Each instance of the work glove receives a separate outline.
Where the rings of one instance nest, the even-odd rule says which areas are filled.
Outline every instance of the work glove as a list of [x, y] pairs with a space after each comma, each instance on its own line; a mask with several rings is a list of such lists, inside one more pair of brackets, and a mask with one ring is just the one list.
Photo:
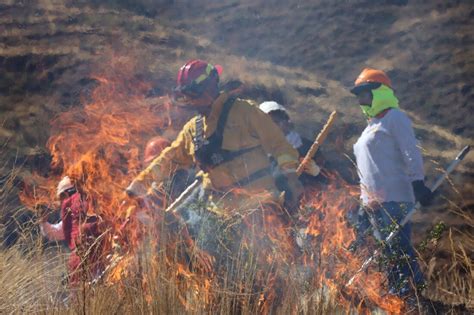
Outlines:
[[39, 222], [40, 229], [40, 233], [43, 237], [47, 237], [46, 229], [48, 228], [49, 224], [48, 222], [42, 220], [42, 221]]
[[134, 180], [126, 189], [125, 191], [127, 195], [131, 198], [134, 198], [143, 197], [146, 195], [147, 191], [147, 189], [144, 184], [138, 181]]
[[320, 169], [318, 165], [316, 164], [314, 160], [310, 159], [304, 166], [303, 171], [308, 174], [314, 177], [315, 177], [320, 174]]
[[287, 188], [285, 191], [285, 208], [292, 214], [296, 211], [299, 205], [299, 199], [303, 192], [304, 191], [303, 186], [299, 180], [295, 171], [290, 173], [286, 174], [287, 184]]
[[412, 185], [416, 201], [421, 202], [419, 203], [423, 206], [429, 206], [431, 203], [433, 198], [433, 194], [432, 192], [429, 188], [425, 186], [425, 184], [423, 180], [417, 180], [412, 182]]

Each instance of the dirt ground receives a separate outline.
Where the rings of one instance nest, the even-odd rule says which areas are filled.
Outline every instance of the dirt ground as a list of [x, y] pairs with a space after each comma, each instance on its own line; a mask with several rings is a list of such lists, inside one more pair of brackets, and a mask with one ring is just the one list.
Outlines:
[[[312, 138], [319, 130], [332, 110], [337, 109], [341, 116], [322, 150], [330, 166], [337, 165], [344, 178], [355, 184], [356, 176], [346, 155], [352, 157], [352, 146], [365, 123], [354, 98], [348, 91], [355, 77], [366, 66], [378, 67], [388, 71], [402, 106], [413, 120], [422, 145], [429, 184], [464, 145], [472, 144], [474, 133], [472, 118], [474, 102], [474, 4], [470, 1], [409, 1], [399, 0], [369, 1], [299, 1], [295, 0], [241, 1], [182, 0], [172, 1], [56, 1], [38, 0], [33, 1], [1, 1], [0, 6], [0, 114], [0, 142], [7, 153], [4, 162], [13, 167], [24, 165], [20, 178], [27, 180], [32, 170], [48, 173], [49, 158], [45, 148], [50, 132], [49, 123], [58, 113], [85, 104], [97, 82], [94, 76], [113, 69], [113, 59], [127, 59], [133, 66], [133, 77], [152, 85], [148, 97], [150, 102], [172, 89], [176, 70], [187, 59], [199, 57], [224, 66], [224, 80], [238, 78], [248, 86], [244, 96], [260, 101], [272, 99], [287, 104], [298, 129], [306, 136]], [[459, 215], [459, 209], [473, 213], [474, 154], [471, 154], [451, 178], [450, 184], [444, 187], [436, 205], [417, 214], [414, 219], [415, 240], [418, 244], [436, 223], [444, 221], [453, 234], [451, 239], [445, 234], [437, 245], [435, 261], [428, 261], [426, 267], [448, 265], [454, 242], [464, 244], [470, 260], [474, 259], [474, 223]], [[435, 291], [432, 298], [450, 303], [458, 303]]]

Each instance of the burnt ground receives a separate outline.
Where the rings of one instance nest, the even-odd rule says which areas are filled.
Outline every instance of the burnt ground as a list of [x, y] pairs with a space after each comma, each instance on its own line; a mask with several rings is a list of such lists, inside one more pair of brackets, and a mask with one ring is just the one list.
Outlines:
[[[289, 106], [293, 118], [304, 135], [314, 137], [331, 111], [335, 108], [342, 114], [322, 150], [330, 167], [335, 165], [348, 181], [355, 182], [355, 174], [345, 154], [351, 155], [352, 145], [363, 128], [364, 120], [347, 88], [363, 67], [372, 66], [385, 69], [391, 77], [402, 106], [412, 118], [424, 150], [428, 178], [432, 181], [463, 145], [471, 144], [474, 133], [472, 122], [474, 91], [474, 6], [471, 1], [407, 1], [399, 0], [369, 1], [317, 1], [305, 2], [293, 0], [239, 1], [182, 0], [178, 1], [59, 1], [32, 1], [3, 1], [0, 5], [0, 70], [0, 110], [1, 114], [0, 137], [7, 168], [24, 165], [18, 180], [27, 179], [32, 170], [38, 170], [47, 175], [49, 160], [45, 147], [50, 132], [49, 121], [59, 113], [84, 104], [97, 82], [92, 76], [111, 69], [115, 58], [126, 58], [134, 66], [130, 77], [152, 84], [148, 99], [165, 94], [172, 87], [176, 70], [185, 60], [197, 57], [224, 65], [224, 80], [238, 78], [248, 86], [245, 95], [260, 101], [274, 99]], [[451, 178], [451, 184], [444, 187], [443, 194], [453, 205], [440, 196], [436, 206], [423, 211], [414, 217], [415, 239], [419, 243], [434, 224], [443, 221], [452, 230], [453, 243], [445, 233], [435, 248], [435, 262], [426, 262], [441, 269], [452, 262], [452, 244], [463, 243], [472, 262], [474, 226], [472, 222], [456, 213], [459, 207], [473, 215], [473, 200], [474, 154], [471, 154]], [[460, 303], [453, 298], [436, 292], [434, 298], [449, 303]]]
[[314, 1], [310, 3], [298, 1], [226, 1], [225, 2], [199, 1], [184, 1], [183, 5], [176, 6], [169, 19], [170, 25], [209, 39], [215, 44], [234, 53], [250, 58], [303, 69], [318, 76], [340, 82], [349, 87], [364, 65], [384, 68], [391, 78], [405, 108], [411, 110], [425, 120], [436, 124], [459, 136], [474, 137], [474, 129], [463, 115], [473, 109], [474, 91], [472, 74], [474, 70], [472, 50], [474, 45], [473, 28], [474, 8], [471, 1], [402, 1], [398, 0], [370, 1]]

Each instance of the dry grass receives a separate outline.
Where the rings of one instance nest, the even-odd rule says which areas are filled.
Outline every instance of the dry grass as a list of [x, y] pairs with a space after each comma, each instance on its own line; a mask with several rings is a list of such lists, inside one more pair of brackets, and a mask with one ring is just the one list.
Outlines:
[[[259, 289], [255, 288], [255, 278], [263, 272], [257, 268], [256, 259], [243, 250], [239, 251], [238, 260], [226, 267], [233, 271], [219, 280], [217, 275], [212, 276], [197, 272], [189, 273], [181, 271], [182, 262], [178, 257], [178, 253], [171, 259], [160, 246], [156, 247], [149, 242], [141, 247], [137, 254], [129, 261], [128, 270], [121, 281], [112, 284], [103, 282], [93, 285], [83, 282], [72, 292], [60, 282], [65, 271], [62, 266], [64, 255], [60, 255], [57, 246], [45, 252], [41, 243], [37, 242], [28, 252], [22, 251], [15, 247], [0, 251], [0, 279], [5, 289], [0, 291], [0, 313], [89, 314], [134, 314], [138, 313], [167, 314], [224, 314], [235, 313], [254, 314], [262, 311], [262, 307], [259, 303], [261, 293], [272, 283], [271, 272], [266, 273], [263, 278], [269, 281], [260, 284]], [[285, 314], [297, 312], [304, 314], [323, 314], [334, 313], [340, 307], [333, 297], [329, 299], [326, 292], [302, 286], [302, 279], [298, 277], [297, 273], [294, 269], [290, 274], [293, 278], [287, 282], [288, 287], [282, 296], [283, 300], [274, 302], [278, 307], [272, 310], [280, 314]]]
[[[261, 312], [265, 308], [283, 314], [298, 312], [305, 314], [321, 314], [334, 313], [339, 306], [334, 296], [307, 283], [305, 275], [294, 266], [285, 266], [275, 274], [275, 264], [270, 264], [263, 268], [259, 261], [258, 242], [237, 246], [235, 254], [223, 257], [212, 273], [203, 272], [197, 263], [195, 253], [183, 253], [181, 246], [174, 246], [170, 251], [169, 244], [180, 244], [182, 240], [171, 240], [166, 233], [167, 228], [164, 224], [155, 229], [148, 229], [139, 248], [132, 253], [116, 252], [125, 258], [118, 260], [118, 266], [127, 265], [120, 274], [121, 280], [112, 280], [112, 275], [108, 273], [98, 284], [91, 284], [84, 280], [72, 289], [62, 283], [66, 272], [65, 266], [68, 253], [59, 245], [45, 247], [35, 225], [30, 223], [29, 228], [21, 228], [15, 246], [3, 246], [0, 250], [0, 281], [2, 285], [0, 292], [0, 313], [77, 314], [131, 314], [142, 313], [165, 314], [222, 314], [237, 313], [252, 314]], [[9, 194], [16, 194], [17, 190], [11, 166], [6, 163], [1, 171], [5, 175], [1, 193], [1, 208], [2, 219], [24, 209], [20, 208], [11, 209], [12, 204], [6, 202]], [[263, 307], [261, 297], [273, 287], [277, 277], [286, 285], [272, 303]], [[25, 226], [25, 222], [15, 222], [18, 227]], [[1, 233], [5, 232], [5, 225], [1, 225]], [[29, 221], [35, 223], [34, 215]], [[273, 256], [282, 255], [277, 252]]]
[[[0, 251], [0, 282], [2, 286], [0, 293], [0, 313], [75, 314], [132, 314], [141, 313], [164, 314], [221, 314], [238, 313], [251, 314], [258, 313], [265, 309], [284, 314], [299, 312], [303, 314], [321, 314], [334, 313], [339, 306], [334, 295], [308, 284], [304, 274], [294, 266], [286, 266], [276, 274], [275, 266], [271, 264], [262, 269], [258, 257], [258, 244], [242, 244], [236, 248], [235, 254], [223, 257], [212, 273], [203, 272], [196, 260], [195, 252], [182, 252], [181, 240], [170, 239], [165, 223], [155, 229], [148, 229], [142, 240], [140, 247], [132, 253], [116, 252], [118, 264], [112, 271], [122, 278], [116, 281], [110, 271], [96, 285], [84, 280], [72, 289], [63, 283], [66, 275], [67, 250], [59, 244], [46, 246], [38, 233], [35, 216], [31, 216], [26, 222], [14, 221], [18, 234], [15, 245], [9, 246], [3, 242]], [[8, 222], [6, 216], [14, 218], [26, 209], [12, 205], [10, 196], [19, 192], [15, 179], [17, 171], [6, 161], [1, 170], [3, 177], [0, 204], [2, 222]], [[286, 286], [272, 304], [263, 307], [261, 297], [274, 287], [275, 278], [286, 276], [285, 282]], [[0, 228], [3, 236], [6, 231], [4, 223]], [[122, 266], [127, 266], [119, 273], [115, 272]], [[284, 269], [288, 274], [281, 274]]]
[[[34, 215], [25, 222], [16, 222], [19, 236], [15, 246], [0, 248], [0, 282], [3, 288], [0, 292], [0, 313], [90, 314], [132, 314], [141, 313], [164, 314], [227, 314], [232, 313], [255, 314], [265, 310], [280, 314], [331, 314], [343, 312], [348, 309], [340, 303], [341, 293], [332, 291], [325, 286], [311, 280], [317, 278], [310, 269], [300, 265], [279, 264], [278, 258], [283, 254], [277, 250], [271, 253], [274, 263], [262, 264], [260, 259], [262, 242], [258, 239], [249, 243], [238, 243], [229, 255], [223, 255], [214, 265], [213, 273], [203, 272], [196, 260], [196, 253], [184, 251], [180, 244], [183, 240], [170, 238], [171, 228], [163, 224], [155, 228], [146, 229], [139, 248], [132, 253], [116, 252], [120, 266], [126, 266], [120, 274], [120, 281], [108, 273], [96, 284], [91, 284], [86, 281], [80, 283], [72, 290], [62, 283], [66, 272], [67, 251], [61, 246], [46, 246], [38, 234]], [[423, 256], [428, 265], [426, 275], [430, 283], [425, 295], [434, 301], [441, 301], [447, 305], [437, 309], [457, 314], [461, 312], [455, 305], [472, 306], [474, 266], [472, 259], [472, 236], [465, 232], [451, 228], [438, 239], [448, 245], [444, 248], [449, 254], [449, 262], [443, 264], [436, 260], [436, 246]], [[0, 205], [2, 222], [7, 222], [6, 215], [13, 218], [20, 217], [15, 212], [25, 211], [14, 202], [18, 189], [15, 179], [20, 170], [2, 156], [3, 164], [1, 169], [2, 185], [0, 192]], [[471, 213], [451, 203], [448, 208], [472, 227], [473, 217]], [[270, 293], [274, 294], [272, 303], [262, 305], [262, 296], [272, 297]], [[354, 311], [359, 309], [355, 298], [352, 307]], [[202, 235], [201, 243], [206, 243], [206, 235]], [[0, 228], [3, 235], [5, 228], [4, 224]]]
[[473, 221], [474, 217], [472, 212], [467, 211], [454, 204], [450, 203], [448, 207], [467, 224], [468, 228], [452, 227], [448, 227], [440, 241], [439, 247], [442, 247], [437, 251], [433, 251], [430, 256], [426, 257], [427, 264], [426, 277], [430, 286], [426, 293], [427, 297], [434, 301], [439, 301], [449, 305], [465, 305], [467, 309], [474, 309], [474, 263], [473, 250], [474, 246]]
[[[254, 314], [262, 311], [261, 293], [268, 293], [268, 288], [274, 287], [276, 275], [285, 279], [279, 295], [268, 309], [278, 314], [331, 314], [345, 312], [339, 301], [339, 293], [329, 291], [308, 280], [307, 271], [298, 266], [280, 266], [277, 274], [271, 265], [264, 268], [258, 262], [258, 248], [238, 247], [232, 260], [223, 259], [220, 268], [216, 267], [213, 274], [203, 273], [190, 252], [189, 259], [183, 259], [183, 253], [175, 246], [170, 253], [169, 246], [170, 240], [164, 235], [166, 227], [161, 225], [154, 234], [149, 229], [138, 250], [118, 262], [127, 261], [127, 269], [122, 272], [120, 281], [105, 280], [93, 285], [83, 281], [72, 291], [61, 283], [65, 270], [64, 266], [66, 255], [60, 246], [45, 248], [34, 229], [23, 229], [18, 245], [0, 250], [0, 280], [4, 289], [0, 291], [0, 313], [78, 314], [134, 314], [138, 313], [167, 314], [228, 314], [233, 313]], [[460, 244], [459, 239], [473, 240], [468, 235], [464, 238], [453, 237], [453, 229], [441, 238], [450, 241], [450, 264], [444, 268], [437, 264], [431, 264], [427, 276], [429, 280], [428, 297], [451, 304], [437, 309], [457, 314], [462, 312], [453, 306], [464, 304], [468, 305], [473, 292], [474, 267], [471, 254], [464, 249], [472, 244]], [[471, 218], [472, 214], [456, 209]], [[174, 240], [177, 244], [182, 240]]]
[[[40, 10], [36, 11], [36, 6], [27, 9], [13, 1], [8, 1], [9, 14], [3, 15], [0, 20], [5, 30], [1, 35], [12, 43], [1, 48], [4, 64], [13, 64], [17, 56], [30, 56], [23, 70], [5, 71], [5, 80], [13, 82], [19, 87], [9, 91], [18, 95], [2, 97], [3, 110], [10, 119], [0, 130], [1, 137], [11, 137], [9, 155], [20, 149], [20, 156], [25, 156], [34, 145], [43, 146], [49, 136], [46, 128], [39, 128], [63, 107], [77, 105], [77, 95], [88, 87], [89, 70], [109, 58], [104, 49], [141, 61], [136, 71], [159, 81], [157, 85], [170, 85], [175, 71], [185, 59], [197, 56], [224, 64], [226, 78], [239, 78], [251, 87], [249, 95], [260, 101], [279, 96], [289, 105], [295, 121], [305, 128], [304, 133], [311, 138], [328, 112], [336, 107], [344, 112], [336, 129], [343, 135], [345, 152], [349, 152], [355, 129], [364, 122], [356, 106], [348, 106], [353, 100], [343, 83], [326, 79], [322, 72], [286, 66], [279, 66], [261, 60], [242, 57], [215, 44], [208, 38], [199, 38], [175, 29], [166, 27], [148, 18], [105, 7], [100, 8], [76, 7], [52, 1], [38, 1]], [[233, 272], [216, 280], [208, 275], [198, 272], [188, 276], [177, 268], [183, 261], [178, 252], [165, 255], [165, 243], [157, 244], [145, 243], [133, 257], [130, 271], [120, 282], [90, 286], [85, 283], [80, 284], [75, 299], [63, 302], [69, 291], [62, 283], [66, 254], [61, 246], [46, 247], [38, 236], [34, 218], [30, 218], [20, 206], [16, 197], [18, 188], [15, 179], [19, 171], [11, 162], [1, 158], [0, 213], [1, 230], [18, 235], [16, 246], [0, 249], [0, 313], [99, 313], [156, 313], [175, 314], [230, 313], [234, 312], [255, 313], [258, 309], [258, 290], [253, 285], [258, 269], [253, 255], [236, 254], [238, 260], [228, 266]], [[426, 275], [430, 282], [427, 292], [429, 298], [450, 305], [466, 304], [474, 300], [473, 281], [474, 276], [472, 223], [473, 213], [453, 205], [448, 205], [454, 216], [470, 224], [471, 230], [460, 230], [453, 226], [441, 238], [443, 258], [434, 250], [424, 257], [427, 262]], [[294, 267], [285, 270], [286, 281], [278, 313], [325, 314], [334, 313], [338, 307], [337, 294], [328, 295], [325, 290], [305, 281], [305, 272]], [[458, 146], [471, 140], [446, 131], [415, 116], [417, 130], [429, 132], [429, 139], [424, 139], [431, 157], [447, 159], [453, 156], [450, 143], [454, 141]], [[32, 75], [25, 71], [28, 65], [47, 64], [49, 59], [52, 65]], [[30, 92], [27, 88], [31, 82], [48, 88], [43, 94]], [[457, 170], [471, 174], [473, 157]], [[272, 278], [260, 276], [266, 281], [260, 283], [261, 288], [270, 283]], [[49, 83], [47, 74], [55, 74], [53, 84]], [[466, 183], [465, 191], [469, 191], [471, 184], [465, 180], [457, 180]], [[357, 67], [340, 66], [355, 72]], [[311, 90], [320, 92], [320, 96], [311, 95]], [[183, 267], [193, 269], [188, 261]], [[20, 177], [27, 179], [27, 172]]]

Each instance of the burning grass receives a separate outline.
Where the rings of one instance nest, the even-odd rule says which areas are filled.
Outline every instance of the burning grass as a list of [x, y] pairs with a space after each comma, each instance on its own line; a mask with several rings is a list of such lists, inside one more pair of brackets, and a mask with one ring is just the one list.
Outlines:
[[[266, 213], [265, 220], [252, 221], [250, 213], [246, 224], [234, 218], [225, 222], [210, 219], [205, 231], [222, 233], [221, 237], [210, 240], [204, 237], [196, 238], [197, 247], [184, 245], [188, 240], [161, 219], [156, 226], [143, 226], [134, 216], [138, 205], [129, 201], [123, 203], [122, 191], [140, 168], [141, 151], [148, 137], [170, 130], [170, 120], [165, 109], [144, 96], [149, 85], [135, 78], [130, 60], [113, 57], [92, 80], [84, 80], [98, 86], [84, 108], [69, 99], [66, 104], [70, 109], [51, 123], [52, 131], [48, 146], [54, 159], [52, 171], [45, 175], [22, 176], [29, 188], [23, 191], [22, 201], [36, 213], [21, 207], [16, 195], [18, 169], [1, 162], [0, 195], [0, 226], [6, 232], [8, 247], [16, 238], [16, 246], [0, 249], [0, 313], [177, 313], [253, 313], [270, 308], [268, 301], [276, 301], [278, 313], [325, 314], [353, 310], [361, 313], [374, 310], [377, 306], [397, 312], [401, 308], [399, 299], [386, 298], [384, 279], [378, 269], [362, 275], [357, 287], [349, 292], [342, 291], [341, 286], [365, 257], [355, 257], [345, 250], [353, 236], [342, 215], [354, 204], [353, 190], [334, 176], [326, 192], [309, 191], [299, 224], [291, 228], [274, 213]], [[312, 73], [236, 56], [222, 51], [205, 38], [195, 39], [180, 32], [173, 32], [145, 18], [105, 9], [78, 8], [67, 4], [40, 1], [38, 6], [9, 2], [2, 18], [3, 36], [10, 44], [2, 48], [6, 82], [16, 82], [8, 93], [19, 93], [19, 99], [2, 98], [4, 106], [16, 108], [21, 118], [7, 117], [8, 128], [0, 128], [2, 135], [12, 138], [10, 149], [21, 143], [20, 153], [33, 143], [43, 144], [47, 134], [43, 128], [25, 128], [43, 122], [52, 112], [56, 113], [62, 95], [75, 95], [82, 84], [86, 64], [100, 64], [103, 48], [120, 42], [153, 73], [177, 67], [178, 60], [205, 53], [208, 58], [226, 64], [226, 73], [250, 83], [274, 87], [275, 92], [264, 97], [291, 99], [295, 116], [309, 130], [318, 119], [314, 108], [332, 110], [335, 104], [343, 106], [347, 122], [360, 120], [356, 107], [347, 107], [347, 92], [341, 84], [320, 79], [322, 72]], [[39, 237], [36, 223], [41, 209], [57, 209], [54, 193], [55, 184], [65, 173], [78, 180], [105, 224], [103, 260], [111, 267], [99, 283], [81, 282], [71, 296], [66, 285], [60, 284], [64, 277], [66, 250], [60, 246], [44, 246]], [[422, 254], [429, 283], [428, 298], [454, 305], [467, 304], [473, 299], [472, 233], [450, 227], [442, 236], [444, 259], [435, 250]], [[459, 146], [466, 140], [431, 124], [421, 126], [440, 141], [441, 150], [430, 146], [429, 151], [437, 157], [451, 156], [445, 143], [453, 141]], [[229, 258], [216, 259], [211, 269], [202, 268], [203, 249]], [[472, 227], [472, 212], [448, 204], [456, 217], [460, 217]], [[308, 237], [301, 251], [292, 241], [292, 236], [302, 229]], [[229, 233], [236, 230], [255, 238], [242, 239], [235, 236], [235, 246], [229, 249]], [[210, 246], [210, 242], [217, 239], [225, 243]], [[37, 89], [48, 94], [28, 94]], [[22, 130], [15, 130], [15, 125], [21, 125]], [[50, 90], [59, 94], [50, 97]], [[254, 221], [255, 229], [247, 228]], [[165, 53], [167, 58], [155, 57]]]
[[[276, 258], [288, 257], [288, 253], [281, 253], [278, 247], [262, 247], [262, 238], [255, 242], [240, 241], [231, 256], [226, 251], [221, 255], [226, 257], [215, 263], [211, 272], [202, 270], [196, 261], [194, 249], [190, 251], [179, 245], [186, 242], [180, 236], [176, 237], [174, 227], [162, 221], [156, 226], [147, 228], [136, 248], [119, 256], [119, 262], [103, 280], [95, 284], [81, 282], [72, 292], [61, 281], [64, 276], [64, 248], [56, 246], [45, 249], [32, 230], [23, 232], [23, 239], [37, 239], [27, 250], [18, 246], [0, 251], [0, 272], [2, 283], [6, 289], [0, 292], [1, 312], [10, 313], [20, 312], [56, 314], [83, 313], [164, 313], [169, 314], [260, 313], [267, 307], [279, 314], [330, 314], [355, 310], [361, 313], [373, 313], [377, 305], [388, 307], [389, 299], [369, 297], [372, 293], [377, 297], [384, 290], [379, 273], [373, 273], [371, 277], [363, 276], [363, 281], [355, 292], [341, 294], [341, 283], [345, 278], [337, 272], [350, 273], [352, 266], [343, 264], [350, 258], [346, 257], [342, 248], [328, 252], [323, 250], [326, 242], [333, 243], [338, 231], [337, 224], [334, 233], [309, 225], [312, 231], [309, 237], [314, 237], [313, 242], [297, 260], [276, 261]], [[440, 269], [430, 284], [440, 290], [459, 297], [464, 296], [464, 304], [472, 289], [472, 284], [463, 272], [458, 272], [460, 266], [472, 274], [473, 266], [462, 252], [462, 247], [452, 253], [453, 265], [447, 272]], [[332, 213], [318, 208], [318, 222], [332, 231], [330, 223], [337, 223], [339, 219], [324, 221]], [[271, 298], [270, 293], [278, 294], [278, 298], [270, 305], [265, 305], [265, 299]], [[201, 244], [210, 240], [202, 235]], [[359, 266], [354, 262], [354, 269]]]
[[[81, 190], [103, 221], [102, 254], [105, 269], [103, 273], [84, 280], [72, 288], [60, 285], [63, 271], [59, 246], [45, 252], [33, 230], [24, 230], [21, 236], [30, 240], [27, 252], [15, 247], [1, 252], [0, 274], [8, 290], [0, 292], [1, 312], [89, 313], [162, 313], [179, 314], [240, 313], [323, 314], [354, 311], [365, 314], [377, 309], [396, 314], [405, 311], [404, 301], [386, 293], [384, 273], [374, 268], [359, 277], [354, 287], [349, 289], [342, 287], [361, 265], [368, 252], [355, 256], [347, 249], [355, 237], [345, 218], [348, 211], [357, 206], [357, 188], [347, 184], [335, 174], [326, 174], [330, 182], [322, 189], [307, 189], [298, 222], [289, 221], [274, 204], [263, 204], [223, 217], [217, 216], [198, 203], [190, 205], [201, 218], [199, 226], [188, 237], [188, 232], [175, 217], [162, 213], [167, 201], [145, 210], [152, 219], [148, 225], [141, 223], [136, 216], [144, 206], [125, 198], [123, 190], [141, 168], [141, 149], [149, 138], [175, 127], [170, 124], [169, 108], [151, 106], [144, 97], [149, 86], [133, 77], [133, 68], [128, 59], [118, 58], [112, 60], [108, 70], [95, 78], [98, 85], [87, 104], [60, 114], [51, 124], [52, 129], [48, 147], [52, 156], [52, 172], [46, 176], [33, 175], [34, 185], [26, 186], [21, 195], [22, 204], [36, 211], [43, 208], [54, 209], [55, 187], [60, 177], [67, 174], [77, 181]], [[472, 274], [472, 263], [466, 253], [452, 256]], [[257, 196], [256, 192], [236, 192], [235, 200], [246, 200]], [[472, 293], [472, 284], [462, 280], [460, 294]], [[3, 194], [11, 194], [12, 190], [4, 190]]]

